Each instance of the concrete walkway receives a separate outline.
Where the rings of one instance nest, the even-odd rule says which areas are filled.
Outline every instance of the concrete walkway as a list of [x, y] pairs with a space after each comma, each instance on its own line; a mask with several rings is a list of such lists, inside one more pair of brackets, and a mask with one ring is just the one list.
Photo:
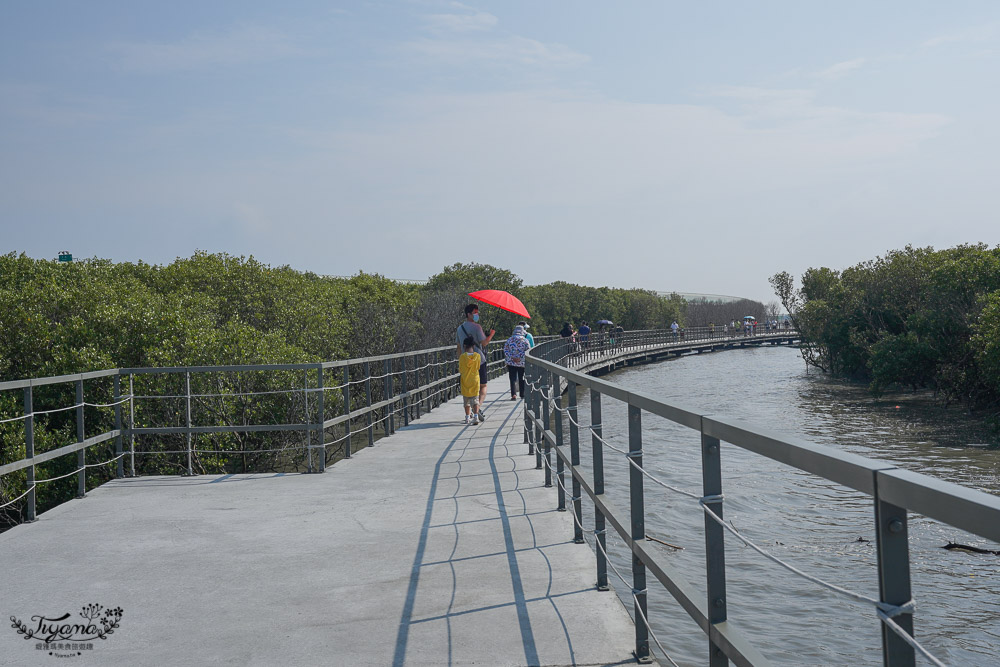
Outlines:
[[[554, 510], [556, 498], [522, 443], [522, 406], [503, 391], [492, 393], [487, 402], [489, 420], [481, 426], [462, 426], [460, 400], [451, 402], [319, 475], [249, 475], [120, 479], [41, 515], [38, 521], [0, 534], [0, 664], [181, 665], [633, 665], [634, 625], [614, 592], [596, 592], [594, 556], [589, 546], [572, 544], [572, 515]], [[124, 611], [118, 627], [105, 639], [59, 649], [36, 648], [43, 640], [22, 638], [8, 619], [12, 616], [33, 629], [40, 617], [71, 616], [61, 623], [83, 623], [81, 607], [95, 603]], [[507, 382], [495, 381], [493, 389], [504, 390]]]

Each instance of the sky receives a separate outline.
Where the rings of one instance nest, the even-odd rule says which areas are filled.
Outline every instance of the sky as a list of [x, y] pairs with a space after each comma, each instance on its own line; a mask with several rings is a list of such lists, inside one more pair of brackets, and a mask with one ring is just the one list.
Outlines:
[[909, 244], [942, 248], [964, 243], [1000, 244], [1000, 3], [989, 1], [800, 2], [505, 0], [501, 2], [283, 0], [171, 0], [7, 0], [0, 5], [0, 248], [48, 259], [67, 249], [77, 256], [164, 264], [199, 250], [253, 256], [263, 262], [331, 275], [373, 274], [421, 280], [458, 261], [507, 267], [530, 285], [560, 280], [587, 285], [720, 294], [775, 300], [766, 278], [783, 269], [797, 276], [810, 267], [844, 268]]

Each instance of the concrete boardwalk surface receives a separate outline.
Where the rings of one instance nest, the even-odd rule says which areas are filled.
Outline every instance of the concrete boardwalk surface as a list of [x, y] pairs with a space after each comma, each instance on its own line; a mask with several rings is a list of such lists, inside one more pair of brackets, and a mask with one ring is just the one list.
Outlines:
[[[634, 625], [614, 592], [596, 592], [594, 556], [590, 546], [572, 544], [572, 514], [555, 511], [555, 490], [543, 488], [543, 476], [522, 442], [522, 403], [509, 401], [505, 382], [495, 381], [487, 405], [488, 422], [480, 426], [462, 426], [460, 399], [439, 408], [391, 436], [316, 475], [289, 474], [136, 478], [117, 480], [41, 515], [38, 521], [0, 534], [0, 664], [185, 665], [608, 665], [633, 663]], [[71, 616], [61, 623], [84, 623], [80, 609], [94, 603], [124, 612], [115, 632], [78, 651], [67, 638], [61, 651], [35, 648], [43, 639], [24, 639], [12, 626], [11, 617], [34, 629], [39, 617]]]

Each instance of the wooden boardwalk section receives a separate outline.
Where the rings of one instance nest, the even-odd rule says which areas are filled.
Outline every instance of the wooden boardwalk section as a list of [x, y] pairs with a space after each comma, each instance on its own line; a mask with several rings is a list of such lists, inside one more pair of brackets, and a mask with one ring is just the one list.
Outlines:
[[119, 626], [107, 638], [83, 642], [54, 638], [66, 648], [49, 648], [41, 638], [24, 639], [12, 626], [0, 631], [0, 665], [53, 665], [60, 655], [72, 655], [69, 664], [132, 665], [604, 665], [633, 664], [634, 625], [615, 592], [597, 592], [592, 548], [572, 543], [572, 514], [555, 511], [556, 497], [522, 442], [522, 403], [508, 400], [506, 377], [492, 382], [484, 425], [463, 426], [460, 398], [432, 411], [391, 436], [316, 475], [280, 474], [117, 479], [0, 536], [0, 611], [34, 629], [38, 617], [71, 616], [62, 623], [81, 623], [80, 609], [94, 603], [123, 610]]

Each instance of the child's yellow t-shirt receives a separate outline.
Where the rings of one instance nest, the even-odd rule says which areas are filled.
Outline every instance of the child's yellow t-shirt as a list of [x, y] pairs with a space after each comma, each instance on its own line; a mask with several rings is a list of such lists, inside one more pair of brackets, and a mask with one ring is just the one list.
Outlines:
[[470, 353], [464, 353], [460, 356], [459, 367], [461, 382], [461, 392], [464, 397], [478, 396], [480, 389], [479, 370], [481, 363], [481, 358], [478, 352], [474, 351]]

